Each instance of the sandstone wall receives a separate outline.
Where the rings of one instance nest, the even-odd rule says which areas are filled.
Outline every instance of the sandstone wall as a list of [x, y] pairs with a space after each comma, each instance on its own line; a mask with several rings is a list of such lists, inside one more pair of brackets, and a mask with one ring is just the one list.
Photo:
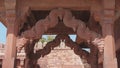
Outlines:
[[61, 47], [56, 47], [55, 49], [51, 51], [51, 53], [44, 57], [39, 59], [38, 61], [38, 65], [39, 64], [41, 68], [91, 68], [89, 67], [84, 67], [86, 66], [85, 62], [84, 64], [82, 63], [86, 61], [83, 60], [77, 55], [73, 52], [74, 51], [69, 48], [70, 47], [65, 47], [59, 48]]

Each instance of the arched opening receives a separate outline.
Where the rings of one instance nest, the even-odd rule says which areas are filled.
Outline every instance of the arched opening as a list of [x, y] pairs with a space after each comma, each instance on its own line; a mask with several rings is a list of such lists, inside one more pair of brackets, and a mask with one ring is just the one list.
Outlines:
[[[69, 47], [68, 46], [72, 46], [72, 44], [67, 46], [66, 46], [65, 41], [66, 40], [62, 41], [61, 40], [60, 44], [57, 45], [50, 51], [51, 52], [43, 57], [41, 57], [38, 59], [38, 63], [41, 68], [49, 68], [53, 67], [62, 68], [75, 68], [73, 67], [80, 68], [84, 68], [84, 63], [85, 65], [86, 67], [90, 65], [86, 65], [87, 64], [86, 60], [81, 57], [80, 56], [75, 54], [73, 49], [72, 49]], [[42, 42], [42, 45], [39, 41], [38, 44], [39, 42], [38, 46], [44, 46], [39, 48], [42, 48], [43, 50], [43, 48], [47, 46], [46, 44], [45, 46], [43, 42], [42, 41], [43, 41], [45, 38], [47, 42], [47, 39], [48, 39], [50, 35], [49, 34], [47, 38], [46, 36], [47, 35], [43, 35], [42, 39], [44, 39], [40, 41]], [[74, 35], [70, 35], [73, 41], [76, 40], [74, 38], [75, 36]], [[59, 38], [59, 40], [58, 43], [60, 40]], [[47, 43], [49, 44], [49, 42]], [[48, 45], [49, 46], [51, 45]]]
[[[64, 45], [64, 42], [62, 45], [62, 43], [56, 47], [52, 50], [51, 51], [49, 54], [43, 57], [42, 57], [38, 60], [38, 64], [39, 64], [41, 68], [48, 68], [52, 67], [63, 68], [67, 68], [72, 67], [73, 68], [78, 66], [80, 68], [82, 66], [82, 62], [81, 58], [77, 55], [74, 54], [73, 50], [72, 50], [68, 47]], [[45, 37], [44, 35], [43, 37]], [[65, 46], [62, 46], [63, 45]]]
[[[28, 58], [32, 59], [32, 60], [32, 61], [36, 63], [36, 59], [34, 60], [33, 60], [36, 57], [37, 58], [43, 57], [51, 52], [52, 49], [60, 44], [60, 40], [68, 39], [68, 41], [67, 46], [68, 46], [72, 49], [74, 50], [75, 54], [80, 55], [80, 57], [83, 53], [85, 57], [85, 58], [89, 59], [91, 58], [88, 58], [89, 53], [84, 50], [84, 52], [82, 48], [83, 47], [81, 47], [74, 42], [69, 39], [68, 38], [68, 34], [69, 34], [71, 33], [66, 31], [71, 31], [72, 33], [77, 35], [86, 41], [89, 40], [90, 40], [94, 41], [96, 37], [97, 38], [101, 38], [98, 36], [100, 36], [99, 34], [93, 31], [90, 31], [90, 30], [83, 21], [75, 18], [70, 11], [66, 10], [55, 9], [54, 11], [53, 9], [45, 19], [40, 19], [34, 26], [29, 29], [25, 31], [21, 34], [22, 36], [23, 37], [24, 37], [30, 41], [27, 41], [32, 43], [27, 43], [29, 44], [25, 46], [26, 48], [26, 52], [28, 56]], [[48, 32], [52, 34], [54, 33], [52, 32], [55, 32], [57, 35], [62, 34], [66, 34], [62, 36], [61, 36], [56, 40], [58, 41], [54, 40], [53, 41], [48, 43], [49, 44], [44, 47], [42, 48], [44, 49], [39, 50], [37, 55], [39, 56], [37, 57], [33, 55], [35, 54], [30, 50], [34, 50], [34, 46], [36, 42], [40, 38], [41, 38], [42, 35], [46, 33], [47, 32]], [[92, 67], [96, 68], [96, 66], [97, 64], [96, 59], [97, 55], [97, 51], [96, 51], [92, 51], [95, 50], [96, 48], [94, 49], [94, 47], [95, 46], [90, 46], [93, 47], [93, 49], [91, 49], [92, 53], [91, 51], [92, 54], [91, 54], [92, 59], [95, 58], [96, 58], [94, 61], [95, 61], [92, 65], [93, 65]], [[58, 30], [56, 31], [51, 32], [53, 33], [49, 32], [51, 28], [52, 29], [58, 27], [59, 27], [62, 26], [62, 28], [58, 28]], [[93, 56], [95, 55], [92, 55], [95, 52], [96, 56], [96, 57]], [[33, 40], [32, 42], [28, 39], [32, 39]], [[66, 36], [67, 33], [67, 38], [63, 36]], [[28, 60], [28, 62], [31, 62], [31, 61]], [[32, 63], [33, 65], [34, 67], [34, 64]], [[35, 53], [37, 53], [36, 51]], [[31, 54], [32, 52], [33, 54]], [[96, 63], [95, 65], [94, 63], [95, 63]], [[64, 13], [66, 14], [63, 14]], [[67, 29], [69, 30], [66, 30]], [[56, 33], [57, 32], [59, 33]]]

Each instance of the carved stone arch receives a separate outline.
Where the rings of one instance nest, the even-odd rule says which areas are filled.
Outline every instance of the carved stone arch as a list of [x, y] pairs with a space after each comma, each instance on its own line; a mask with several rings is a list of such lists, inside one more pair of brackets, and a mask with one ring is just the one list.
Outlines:
[[[67, 28], [68, 27], [73, 28], [74, 32], [75, 30], [76, 32], [78, 27], [83, 28], [78, 30], [82, 30], [85, 31], [86, 27], [86, 26], [83, 21], [75, 19], [76, 18], [72, 15], [71, 11], [64, 9], [56, 9], [52, 10], [46, 18], [38, 21], [34, 27], [30, 30], [32, 34], [32, 30], [37, 30], [35, 31], [33, 32], [38, 32], [39, 35], [42, 35], [40, 33], [47, 31], [48, 28], [56, 27], [55, 26], [58, 22], [58, 17], [61, 19], [63, 19], [63, 22]], [[40, 30], [40, 29], [44, 30], [40, 32], [38, 30]], [[23, 32], [26, 33], [27, 33], [27, 31]], [[25, 35], [24, 33], [23, 35]]]
[[82, 49], [77, 43], [73, 42], [67, 34], [58, 34], [54, 40], [47, 43], [45, 47], [43, 49], [39, 49], [38, 52], [37, 50], [34, 56], [34, 58], [39, 59], [41, 57], [43, 57], [51, 52], [51, 50], [58, 46], [59, 46], [61, 38], [63, 40], [64, 39], [65, 40], [64, 44], [65, 42], [66, 46], [70, 47], [74, 52], [76, 54], [80, 56], [80, 57], [85, 56], [83, 57], [88, 58], [89, 57], [89, 53], [83, 50]]
[[89, 64], [90, 64], [92, 68], [97, 68], [98, 64], [98, 59], [97, 61], [98, 57], [98, 48], [95, 46], [91, 44], [90, 45], [89, 47], [91, 48], [91, 52], [90, 53], [82, 49], [77, 43], [73, 42], [67, 34], [61, 34], [57, 35], [55, 39], [47, 44], [43, 49], [38, 50], [34, 56], [34, 58], [38, 59], [42, 56], [43, 57], [51, 52], [52, 49], [58, 46], [59, 46], [61, 38], [63, 40], [64, 38], [66, 46], [70, 47], [74, 52], [75, 54], [81, 56], [79, 57], [84, 57], [84, 59], [86, 59]]
[[[35, 25], [35, 27], [34, 25], [31, 29], [24, 32], [23, 32], [22, 36], [26, 37], [27, 38], [35, 39], [40, 38], [40, 36], [50, 28], [52, 28], [56, 26], [58, 22], [58, 18], [60, 14], [59, 15], [59, 11], [56, 9], [55, 9], [51, 11], [48, 16], [44, 19], [39, 20]], [[30, 33], [31, 33], [33, 34], [31, 35], [26, 35]], [[33, 36], [34, 36], [34, 37], [33, 38]]]
[[[103, 42], [102, 38], [101, 40], [101, 35], [93, 31], [92, 31], [87, 27], [86, 26], [84, 22], [78, 19], [74, 19], [76, 18], [72, 15], [71, 11], [64, 9], [55, 9], [51, 11], [48, 16], [44, 19], [39, 20], [31, 29], [27, 30], [24, 32], [22, 34], [20, 40], [19, 38], [17, 43], [18, 49], [20, 49], [25, 46], [28, 42], [29, 41], [32, 39], [33, 40], [41, 38], [42, 34], [44, 34], [49, 28], [53, 28], [54, 27], [59, 23], [59, 19], [57, 18], [60, 18], [62, 20], [66, 27], [69, 27], [73, 29], [79, 37], [87, 41], [90, 41], [92, 44], [97, 45], [97, 46], [99, 50], [99, 46], [104, 45]], [[58, 42], [57, 44], [55, 39], [52, 43], [50, 41], [43, 50], [40, 50], [40, 56], [43, 56], [49, 54], [51, 50], [52, 49], [58, 45], [60, 44]], [[74, 45], [76, 46], [69, 46], [70, 45], [67, 43], [65, 43], [69, 45], [66, 45], [70, 47], [70, 48], [74, 50], [75, 54], [79, 55], [84, 54], [85, 57], [88, 57], [88, 54], [85, 52], [80, 49], [82, 48], [79, 48], [77, 44], [72, 42], [69, 40], [70, 41], [66, 41], [73, 44]], [[63, 37], [59, 37], [58, 37], [57, 41], [59, 41], [61, 40], [59, 39]], [[64, 39], [68, 39], [67, 37]], [[38, 58], [40, 57], [35, 57]], [[100, 49], [99, 51], [101, 51]], [[37, 53], [36, 55], [38, 55]], [[103, 50], [102, 51], [103, 53]]]
[[26, 60], [27, 65], [26, 63], [26, 68], [31, 68], [29, 67], [33, 68], [35, 64], [36, 65], [35, 61], [36, 63], [37, 61], [40, 57], [44, 57], [44, 56], [49, 54], [51, 51], [52, 50], [56, 47], [59, 46], [60, 42], [60, 40], [65, 40], [65, 42], [63, 43], [67, 44], [65, 45], [71, 48], [75, 54], [76, 54], [81, 57], [84, 56], [86, 58], [87, 58], [88, 61], [89, 53], [83, 50], [82, 51], [82, 47], [81, 49], [78, 44], [72, 41], [68, 35], [66, 34], [58, 34], [53, 41], [48, 42], [44, 48], [42, 49], [37, 50], [34, 54], [33, 49], [33, 48], [35, 44], [35, 42], [38, 40], [31, 40], [34, 42], [29, 41], [29, 44], [26, 44], [29, 46], [25, 46], [26, 52], [27, 62]]
[[[33, 39], [37, 39], [41, 38], [42, 34], [46, 32], [49, 28], [53, 28], [54, 27], [59, 23], [59, 19], [58, 18], [62, 19], [64, 24], [65, 24], [66, 27], [69, 27], [73, 29], [79, 37], [83, 39], [89, 41], [87, 40], [91, 41], [94, 45], [100, 45], [102, 44], [97, 44], [103, 40], [99, 39], [101, 38], [101, 35], [93, 31], [92, 31], [87, 27], [86, 26], [84, 22], [80, 20], [76, 19], [75, 18], [72, 14], [70, 10], [64, 9], [53, 9], [45, 19], [42, 19], [38, 21], [35, 25], [35, 27], [34, 25], [31, 29], [24, 31], [26, 32], [23, 32], [21, 36], [23, 38], [17, 39], [19, 40], [17, 46], [22, 47], [26, 44], [28, 40]], [[22, 44], [18, 44], [21, 43], [23, 41], [24, 43]]]
[[68, 27], [69, 27], [73, 29], [79, 37], [85, 40], [88, 40], [93, 41], [97, 38], [101, 38], [101, 34], [95, 32], [91, 30], [87, 27], [86, 26], [85, 22], [84, 22], [81, 20], [75, 18], [72, 14], [70, 10], [65, 9], [64, 11], [63, 22], [67, 28]]

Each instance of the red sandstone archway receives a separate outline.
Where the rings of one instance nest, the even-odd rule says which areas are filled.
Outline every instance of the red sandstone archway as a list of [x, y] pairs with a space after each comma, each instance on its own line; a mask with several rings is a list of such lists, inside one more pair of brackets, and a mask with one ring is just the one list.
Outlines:
[[[38, 21], [31, 29], [27, 30], [26, 31], [22, 33], [21, 37], [18, 39], [17, 44], [18, 49], [19, 51], [22, 47], [26, 46], [24, 47], [27, 47], [27, 44], [32, 41], [33, 43], [34, 41], [35, 40], [41, 38], [41, 37], [49, 28], [53, 28], [54, 27], [59, 23], [62, 23], [58, 21], [60, 20], [58, 19], [63, 20], [64, 25], [67, 27], [69, 27], [73, 29], [79, 37], [87, 41], [89, 41], [93, 44], [98, 46], [95, 46], [99, 49], [101, 49], [99, 51], [103, 53], [103, 46], [102, 46], [102, 50], [101, 47], [99, 48], [99, 46], [104, 45], [103, 44], [103, 40], [101, 39], [101, 35], [93, 31], [92, 31], [87, 27], [86, 26], [84, 22], [80, 20], [76, 19], [75, 18], [69, 10], [65, 9], [55, 9], [53, 10], [52, 10], [46, 18]], [[51, 48], [55, 47], [48, 46], [48, 47], [41, 51], [40, 53], [46, 54], [45, 55], [50, 53], [51, 49]], [[75, 53], [81, 55], [81, 50], [76, 46], [74, 47], [75, 46], [71, 47], [74, 48]], [[30, 45], [34, 46], [34, 42], [33, 44]], [[57, 43], [53, 45], [58, 45]], [[87, 56], [86, 53], [85, 54], [85, 56]], [[84, 52], [82, 52], [83, 53], [84, 55]], [[80, 52], [78, 51], [80, 50]]]
[[[75, 18], [69, 10], [65, 9], [53, 9], [46, 18], [38, 21], [31, 29], [24, 32], [23, 32], [21, 36], [23, 38], [18, 39], [17, 45], [18, 47], [22, 47], [26, 44], [28, 40], [33, 39], [37, 39], [41, 38], [42, 34], [46, 32], [49, 28], [53, 28], [54, 27], [59, 23], [60, 23], [58, 19], [59, 18], [62, 20], [66, 27], [69, 27], [73, 29], [79, 37], [87, 41], [91, 41], [94, 45], [103, 45], [98, 43], [102, 42], [100, 41], [104, 41], [100, 39], [101, 37], [101, 35], [93, 31], [92, 31], [87, 27], [86, 26], [84, 22], [80, 20], [76, 19]], [[22, 45], [21, 43], [22, 41]]]

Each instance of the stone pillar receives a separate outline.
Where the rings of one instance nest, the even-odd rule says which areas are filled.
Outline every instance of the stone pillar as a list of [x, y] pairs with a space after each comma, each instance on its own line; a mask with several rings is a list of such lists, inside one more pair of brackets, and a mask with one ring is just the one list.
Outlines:
[[[117, 63], [115, 51], [115, 42], [113, 32], [113, 24], [108, 23], [104, 23], [103, 31], [104, 29], [103, 34], [105, 35], [104, 38], [105, 42], [104, 51], [104, 63], [103, 61], [104, 68], [117, 68]], [[111, 22], [113, 22], [112, 20]], [[104, 22], [105, 22], [105, 21], [104, 20]], [[107, 22], [107, 21], [106, 20], [106, 22]]]
[[6, 11], [5, 9], [6, 13], [6, 17], [5, 15], [6, 18], [7, 30], [7, 39], [5, 51], [5, 58], [3, 60], [3, 67], [1, 68], [14, 68], [15, 67], [15, 63], [14, 62], [16, 58], [16, 41], [17, 29], [18, 25], [17, 27], [16, 16], [16, 0], [4, 0], [5, 6]]
[[105, 23], [104, 25], [104, 29], [103, 27], [105, 36], [104, 39], [105, 37], [104, 41], [105, 39], [104, 53], [104, 63], [103, 61], [104, 68], [117, 68], [117, 63], [115, 51], [115, 43], [113, 33], [113, 24], [111, 24]]
[[13, 15], [13, 17], [9, 16], [11, 15], [16, 11], [12, 10], [8, 10], [6, 13], [7, 19], [6, 17], [7, 29], [7, 39], [5, 51], [5, 59], [3, 59], [3, 67], [1, 68], [9, 68], [7, 67], [12, 68], [14, 68], [14, 62], [16, 58], [16, 35], [17, 31], [16, 28], [17, 30], [16, 25], [17, 27], [16, 23], [16, 19]]
[[115, 12], [114, 8], [115, 10], [115, 0], [103, 0], [104, 7], [103, 8], [103, 13], [102, 22], [102, 26], [103, 36], [105, 41], [104, 44], [105, 42], [104, 51], [104, 56], [103, 67], [106, 68], [118, 68], [117, 65], [117, 63], [115, 51], [115, 46], [114, 33], [113, 28], [114, 24]]

